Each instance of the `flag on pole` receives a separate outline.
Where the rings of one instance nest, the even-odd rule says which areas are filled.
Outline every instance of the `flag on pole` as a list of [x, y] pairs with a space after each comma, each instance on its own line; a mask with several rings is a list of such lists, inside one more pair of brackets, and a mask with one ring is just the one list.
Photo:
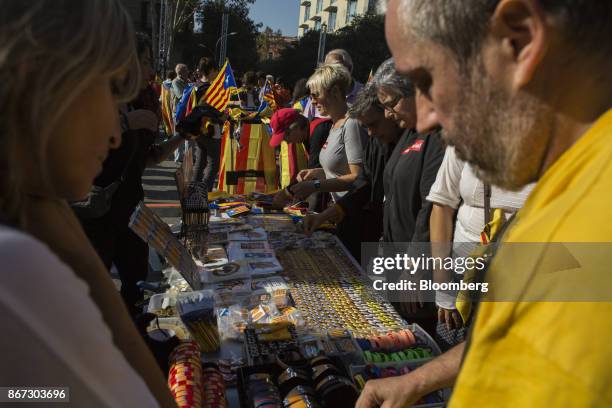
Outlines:
[[264, 111], [268, 106], [275, 111], [278, 107], [276, 102], [276, 98], [273, 87], [270, 81], [266, 80], [265, 84], [260, 94], [261, 96], [261, 101], [260, 106], [258, 112]]
[[229, 102], [231, 93], [236, 91], [237, 87], [232, 70], [228, 59], [227, 60], [214, 80], [211, 85], [202, 98], [202, 102], [207, 103], [216, 109], [221, 112], [225, 110]]

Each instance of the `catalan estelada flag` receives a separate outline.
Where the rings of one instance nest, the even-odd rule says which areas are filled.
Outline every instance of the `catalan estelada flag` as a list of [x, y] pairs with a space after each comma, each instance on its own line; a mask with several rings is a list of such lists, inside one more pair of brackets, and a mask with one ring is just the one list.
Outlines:
[[304, 146], [302, 143], [287, 143], [286, 141], [282, 141], [280, 147], [279, 162], [280, 160], [280, 187], [284, 188], [291, 184], [295, 179], [300, 170], [306, 169], [308, 165], [308, 155]]
[[216, 109], [221, 112], [225, 110], [229, 102], [231, 93], [236, 91], [237, 87], [229, 61], [230, 60], [226, 60], [218, 75], [211, 84], [211, 85], [202, 98], [200, 102], [207, 103]]
[[262, 111], [265, 109], [266, 105], [272, 108], [272, 110], [276, 110], [278, 107], [276, 102], [276, 98], [273, 87], [270, 81], [266, 80], [264, 87], [261, 93], [262, 95], [261, 107], [257, 110]]
[[173, 113], [172, 104], [173, 98], [171, 86], [171, 82], [163, 82], [161, 88], [161, 93], [160, 97], [161, 103], [161, 109], [164, 127], [166, 134], [170, 139], [174, 134], [174, 128]]
[[224, 127], [221, 149], [220, 167], [218, 189], [231, 194], [247, 194], [253, 192], [270, 192], [278, 189], [278, 181], [274, 150], [269, 145], [270, 136], [265, 125], [258, 123], [246, 123], [241, 123], [239, 142], [230, 138], [230, 128], [228, 124]]

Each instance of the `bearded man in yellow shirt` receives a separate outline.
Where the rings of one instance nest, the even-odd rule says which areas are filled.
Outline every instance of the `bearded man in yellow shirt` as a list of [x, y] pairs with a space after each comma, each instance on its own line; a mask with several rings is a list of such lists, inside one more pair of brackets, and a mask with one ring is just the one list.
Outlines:
[[450, 407], [557, 407], [612, 406], [612, 272], [607, 270], [612, 264], [612, 159], [612, 1], [598, 0], [382, 0], [381, 8], [386, 9], [386, 36], [398, 71], [409, 77], [433, 106], [449, 143], [455, 146], [458, 156], [474, 165], [483, 180], [506, 189], [517, 189], [536, 180], [537, 185], [507, 233], [485, 279], [492, 289], [479, 304], [470, 340], [408, 375], [368, 382], [357, 404], [358, 408], [381, 406], [387, 408], [409, 406], [431, 391], [454, 385]]

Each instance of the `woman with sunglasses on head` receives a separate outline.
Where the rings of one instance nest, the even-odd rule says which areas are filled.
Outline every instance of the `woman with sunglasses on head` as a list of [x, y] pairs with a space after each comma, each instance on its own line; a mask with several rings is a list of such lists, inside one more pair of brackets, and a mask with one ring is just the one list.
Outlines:
[[118, 103], [132, 99], [138, 92], [140, 77], [133, 32], [128, 14], [116, 0], [35, 0], [24, 2], [0, 0], [0, 73], [11, 80], [0, 83], [0, 258], [3, 279], [0, 284], [0, 314], [2, 321], [0, 383], [39, 386], [69, 386], [70, 402], [78, 406], [170, 406], [174, 404], [160, 370], [134, 325], [104, 266], [93, 249], [67, 202], [86, 196], [109, 151], [121, 144]]
[[[289, 187], [290, 192], [296, 199], [302, 200], [314, 193], [321, 192], [329, 192], [334, 202], [340, 199], [353, 185], [362, 168], [363, 152], [367, 139], [366, 131], [361, 127], [356, 119], [348, 117], [348, 106], [346, 100], [346, 95], [352, 80], [349, 72], [342, 64], [328, 64], [317, 68], [307, 83], [312, 98], [318, 109], [322, 114], [331, 118], [332, 126], [326, 141], [319, 154], [320, 168], [302, 170], [296, 179], [300, 182]], [[360, 217], [348, 217], [338, 225], [338, 235], [355, 258], [360, 259]]]

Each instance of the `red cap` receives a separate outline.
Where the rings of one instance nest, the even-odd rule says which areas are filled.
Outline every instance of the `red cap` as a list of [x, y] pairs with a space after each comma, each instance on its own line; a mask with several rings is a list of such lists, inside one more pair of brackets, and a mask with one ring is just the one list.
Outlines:
[[285, 132], [290, 125], [294, 122], [300, 113], [295, 109], [288, 108], [284, 108], [276, 111], [273, 115], [270, 122], [270, 127], [272, 128], [273, 132], [272, 136], [269, 143], [270, 147], [275, 147], [279, 145], [283, 140], [285, 136]]

